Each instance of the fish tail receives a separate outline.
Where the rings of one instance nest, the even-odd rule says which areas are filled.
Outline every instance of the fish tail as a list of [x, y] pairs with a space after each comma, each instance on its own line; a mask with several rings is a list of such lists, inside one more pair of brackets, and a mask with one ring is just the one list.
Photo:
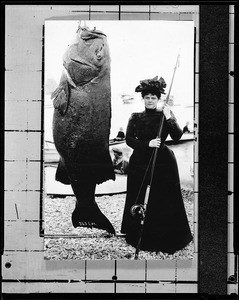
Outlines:
[[110, 233], [114, 235], [115, 235], [115, 230], [113, 226], [106, 216], [102, 213], [98, 206], [95, 201], [95, 203], [88, 205], [87, 206], [85, 202], [84, 205], [77, 205], [75, 209], [72, 214], [72, 223], [75, 228], [78, 227], [98, 228], [99, 229], [105, 230]]

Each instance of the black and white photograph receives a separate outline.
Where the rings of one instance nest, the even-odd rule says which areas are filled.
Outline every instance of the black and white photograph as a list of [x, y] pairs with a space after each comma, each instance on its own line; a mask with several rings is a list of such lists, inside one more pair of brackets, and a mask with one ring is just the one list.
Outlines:
[[194, 111], [194, 21], [128, 21], [48, 20], [44, 26], [44, 162], [43, 175], [44, 257], [48, 260], [135, 260], [193, 259], [194, 250]]
[[238, 100], [234, 76], [237, 63], [238, 32], [238, 1], [219, 3], [149, 2], [131, 3], [62, 2], [52, 3], [42, 2], [13, 4], [3, 0], [2, 35], [4, 48], [2, 102], [2, 148], [3, 158], [1, 239], [2, 269], [2, 297], [6, 299], [93, 298], [130, 298], [151, 299], [183, 297], [217, 297], [238, 299], [238, 217], [236, 152]]

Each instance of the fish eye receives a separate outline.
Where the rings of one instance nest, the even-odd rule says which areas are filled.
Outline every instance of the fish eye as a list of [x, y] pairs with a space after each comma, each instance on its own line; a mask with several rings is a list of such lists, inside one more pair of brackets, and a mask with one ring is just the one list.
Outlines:
[[102, 44], [99, 48], [95, 50], [95, 53], [97, 57], [101, 57], [102, 55], [102, 51], [104, 47], [104, 44]]

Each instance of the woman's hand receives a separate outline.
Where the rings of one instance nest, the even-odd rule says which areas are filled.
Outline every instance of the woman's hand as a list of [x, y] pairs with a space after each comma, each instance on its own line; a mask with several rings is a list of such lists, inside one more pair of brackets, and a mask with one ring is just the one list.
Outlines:
[[152, 139], [149, 143], [149, 147], [154, 147], [159, 148], [161, 143], [161, 138], [154, 138], [156, 139]]
[[169, 119], [171, 116], [170, 110], [171, 112], [169, 105], [167, 104], [165, 104], [163, 108], [163, 112], [165, 116], [166, 119]]

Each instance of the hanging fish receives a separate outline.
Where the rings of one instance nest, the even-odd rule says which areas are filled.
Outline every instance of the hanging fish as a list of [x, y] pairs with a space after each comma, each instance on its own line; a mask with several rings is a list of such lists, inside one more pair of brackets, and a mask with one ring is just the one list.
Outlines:
[[60, 156], [56, 176], [56, 180], [66, 184], [71, 184], [74, 193], [76, 197], [76, 207], [72, 214], [72, 220], [73, 226], [94, 227], [103, 229], [115, 235], [115, 230], [110, 222], [100, 210], [95, 200], [95, 192], [96, 184], [99, 184], [110, 179], [115, 180], [115, 176], [111, 158], [109, 151], [109, 139], [111, 119], [111, 97], [110, 74], [110, 57], [106, 34], [95, 29], [91, 30], [87, 27], [77, 31], [76, 37], [68, 47], [63, 57], [63, 64], [64, 68], [59, 85], [52, 95], [54, 109], [53, 124], [53, 135], [55, 146]]

